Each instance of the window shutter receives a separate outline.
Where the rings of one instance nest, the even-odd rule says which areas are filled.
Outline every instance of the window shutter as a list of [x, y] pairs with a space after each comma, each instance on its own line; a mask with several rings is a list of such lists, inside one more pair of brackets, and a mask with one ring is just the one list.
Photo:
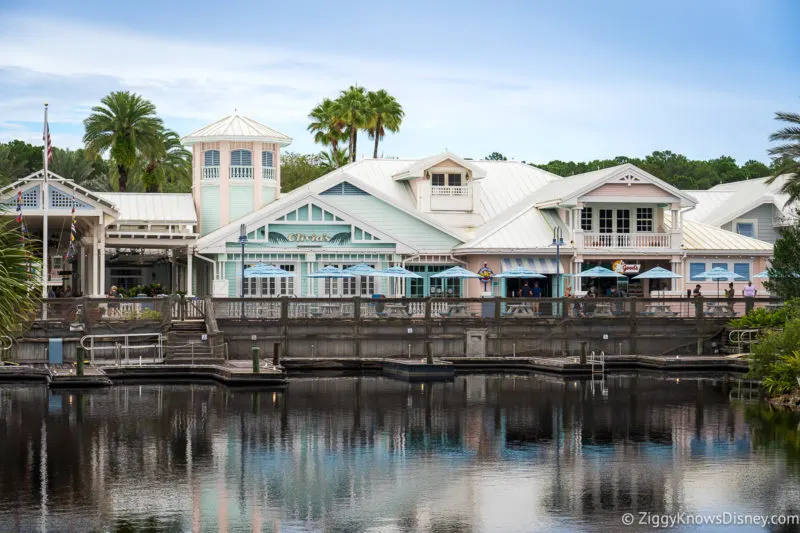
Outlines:
[[690, 279], [694, 280], [698, 280], [697, 276], [705, 271], [705, 263], [690, 263]]
[[273, 152], [271, 151], [262, 151], [262, 167], [273, 167]]
[[204, 152], [204, 166], [220, 166], [220, 154], [218, 150], [208, 150]]
[[721, 268], [725, 270], [728, 270], [728, 266], [727, 263], [712, 263], [712, 269], [715, 268]]
[[734, 263], [734, 273], [735, 273], [743, 277], [743, 280], [738, 281], [749, 280], [750, 278], [750, 267], [749, 263]]
[[248, 150], [235, 150], [231, 152], [231, 166], [252, 166], [252, 153]]

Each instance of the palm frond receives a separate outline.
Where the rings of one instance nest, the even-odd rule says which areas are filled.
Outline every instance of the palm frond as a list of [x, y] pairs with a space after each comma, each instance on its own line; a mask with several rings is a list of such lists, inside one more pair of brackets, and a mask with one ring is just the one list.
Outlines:
[[341, 245], [350, 243], [351, 237], [351, 232], [341, 232], [332, 236], [330, 240], [330, 244], [337, 244]]
[[268, 242], [272, 244], [288, 243], [289, 241], [286, 236], [278, 232], [268, 232]]

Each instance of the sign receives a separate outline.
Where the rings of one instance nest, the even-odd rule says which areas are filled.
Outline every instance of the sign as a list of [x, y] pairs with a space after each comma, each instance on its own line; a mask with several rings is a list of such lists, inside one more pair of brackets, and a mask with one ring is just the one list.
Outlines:
[[316, 242], [326, 243], [331, 241], [331, 235], [325, 234], [312, 234], [290, 233], [286, 237], [289, 242]]
[[203, 341], [207, 341], [208, 339], [208, 335], [206, 334], [202, 334], [201, 336], [201, 340]]
[[484, 292], [486, 289], [486, 284], [490, 283], [493, 276], [493, 270], [489, 267], [487, 263], [484, 263], [483, 267], [479, 269], [477, 273], [480, 277], [480, 281], [484, 284]]
[[612, 265], [612, 270], [617, 273], [622, 274], [637, 274], [640, 272], [641, 264], [627, 264], [622, 260], [616, 260]]

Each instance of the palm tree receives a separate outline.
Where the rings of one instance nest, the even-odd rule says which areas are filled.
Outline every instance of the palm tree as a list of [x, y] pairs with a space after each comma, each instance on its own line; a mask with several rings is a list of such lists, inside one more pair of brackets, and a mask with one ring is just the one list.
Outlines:
[[24, 247], [20, 245], [21, 236], [19, 228], [10, 216], [0, 222], [0, 335], [14, 335], [23, 330], [28, 322], [35, 314], [38, 304], [38, 296], [40, 292], [37, 287], [38, 276], [31, 276], [31, 272], [36, 266], [32, 257], [32, 242], [24, 241]]
[[788, 175], [781, 191], [789, 195], [789, 203], [800, 199], [800, 113], [777, 112], [775, 119], [790, 124], [770, 135], [770, 141], [784, 141], [785, 143], [769, 149], [768, 153], [775, 157], [776, 162], [774, 175], [766, 182], [771, 183], [781, 175]]
[[107, 175], [95, 168], [95, 164], [99, 160], [91, 161], [87, 158], [84, 149], [73, 150], [54, 148], [52, 161], [49, 166], [49, 170], [82, 186], [90, 190], [102, 192], [111, 190], [111, 185]]
[[367, 111], [368, 107], [366, 94], [364, 88], [354, 85], [348, 89], [341, 91], [340, 96], [336, 101], [338, 114], [346, 125], [346, 131], [349, 135], [349, 151], [352, 162], [356, 161], [357, 145], [357, 132], [366, 126], [368, 117]]
[[310, 112], [309, 117], [312, 121], [307, 128], [309, 131], [314, 133], [314, 141], [325, 146], [330, 146], [333, 153], [338, 155], [339, 149], [339, 142], [346, 140], [344, 129], [346, 125], [339, 112], [338, 105], [332, 100], [326, 98]]
[[398, 132], [404, 116], [402, 107], [393, 96], [386, 91], [382, 89], [375, 92], [370, 91], [367, 95], [368, 113], [368, 118], [366, 128], [370, 138], [375, 140], [373, 157], [377, 159], [379, 143], [384, 137], [386, 130], [393, 132]]
[[191, 188], [191, 152], [184, 148], [177, 133], [171, 130], [161, 130], [160, 134], [162, 141], [163, 150], [151, 154], [145, 167], [141, 179], [146, 192], [157, 192], [162, 189], [171, 192], [189, 192]]
[[333, 152], [333, 149], [329, 152], [320, 152], [319, 156], [320, 166], [324, 169], [326, 173], [330, 172], [349, 163], [349, 154], [345, 151]]
[[84, 121], [85, 133], [83, 138], [87, 152], [90, 157], [109, 151], [111, 158], [115, 163], [119, 179], [119, 191], [126, 192], [129, 174], [134, 165], [138, 154], [160, 154], [164, 149], [161, 135], [162, 121], [156, 115], [156, 108], [151, 102], [134, 93], [123, 91], [115, 91], [103, 98], [100, 106], [92, 107], [92, 114]]

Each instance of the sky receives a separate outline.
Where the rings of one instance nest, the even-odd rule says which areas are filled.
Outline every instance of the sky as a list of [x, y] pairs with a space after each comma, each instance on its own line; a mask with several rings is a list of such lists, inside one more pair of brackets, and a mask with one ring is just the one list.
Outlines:
[[[407, 113], [399, 133], [388, 135], [379, 151], [386, 157], [422, 157], [448, 150], [464, 157], [481, 158], [496, 150], [513, 159], [539, 163], [556, 159], [581, 161], [625, 155], [641, 157], [655, 150], [671, 150], [700, 160], [729, 154], [741, 162], [752, 159], [768, 162], [769, 134], [779, 127], [774, 111], [800, 111], [800, 34], [796, 32], [800, 3], [793, 0], [513, 1], [451, 1], [353, 2], [230, 0], [224, 2], [152, 0], [131, 2], [40, 0], [0, 0], [0, 142], [16, 138], [41, 144], [43, 102], [50, 103], [50, 128], [55, 147], [81, 148], [82, 121], [110, 90], [131, 90], [152, 101], [168, 127], [183, 136], [236, 110], [294, 138], [288, 150], [306, 153], [321, 150], [306, 130], [309, 111], [320, 101], [355, 83], [372, 90], [383, 88], [395, 96]], [[364, 135], [359, 138], [359, 156], [372, 157], [372, 144]]]

